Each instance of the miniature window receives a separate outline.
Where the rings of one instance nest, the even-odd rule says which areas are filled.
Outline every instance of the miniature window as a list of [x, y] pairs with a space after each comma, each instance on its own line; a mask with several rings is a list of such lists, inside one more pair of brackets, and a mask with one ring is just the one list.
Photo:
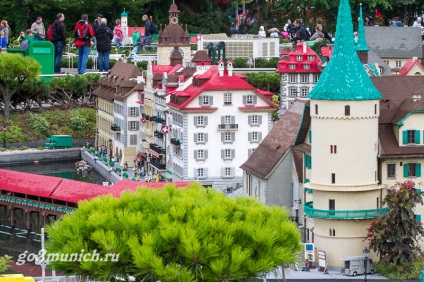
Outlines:
[[345, 107], [345, 116], [350, 116], [350, 107], [351, 106], [347, 105]]

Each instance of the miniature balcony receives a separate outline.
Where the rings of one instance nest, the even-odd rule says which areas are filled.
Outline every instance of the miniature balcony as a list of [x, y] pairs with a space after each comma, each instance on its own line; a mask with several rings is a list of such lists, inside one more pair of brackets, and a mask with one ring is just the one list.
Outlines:
[[238, 124], [218, 124], [218, 130], [238, 130]]
[[111, 126], [111, 130], [114, 131], [120, 131], [121, 130], [120, 126], [119, 126], [115, 124]]
[[374, 218], [382, 216], [388, 213], [389, 209], [387, 207], [383, 208], [376, 209], [362, 210], [322, 210], [313, 208], [313, 202], [307, 202], [304, 206], [304, 214], [310, 217], [315, 218], [343, 219], [357, 219]]
[[180, 146], [181, 144], [180, 140], [176, 138], [171, 138], [170, 142], [172, 142], [170, 143], [176, 146]]

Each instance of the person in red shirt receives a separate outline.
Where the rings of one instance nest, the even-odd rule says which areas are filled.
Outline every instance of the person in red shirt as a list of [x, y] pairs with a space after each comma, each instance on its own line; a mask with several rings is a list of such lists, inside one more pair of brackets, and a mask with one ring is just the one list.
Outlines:
[[81, 17], [81, 20], [78, 21], [74, 29], [74, 36], [76, 40], [74, 44], [78, 49], [78, 74], [83, 74], [86, 72], [89, 52], [91, 47], [91, 38], [95, 35], [92, 26], [88, 22], [88, 15], [84, 13]]

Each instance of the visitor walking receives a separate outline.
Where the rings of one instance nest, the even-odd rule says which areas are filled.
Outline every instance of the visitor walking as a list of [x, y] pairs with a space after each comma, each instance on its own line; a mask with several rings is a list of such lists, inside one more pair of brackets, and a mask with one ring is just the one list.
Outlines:
[[98, 63], [98, 68], [99, 72], [107, 72], [109, 69], [109, 59], [111, 48], [111, 44], [113, 36], [113, 32], [112, 31], [107, 25], [107, 19], [102, 17], [99, 27], [97, 28], [95, 37], [97, 41]]
[[152, 25], [150, 20], [149, 20], [147, 15], [143, 15], [142, 18], [145, 24], [144, 29], [144, 39], [141, 45], [141, 48], [143, 48], [146, 46], [150, 46], [152, 41], [151, 27]]
[[66, 34], [65, 27], [63, 22], [64, 22], [65, 17], [63, 13], [57, 13], [57, 18], [52, 27], [52, 42], [55, 48], [54, 54], [55, 58], [54, 66], [54, 70], [56, 74], [63, 73], [62, 71], [61, 73], [61, 64], [64, 47], [66, 43]]
[[78, 21], [74, 29], [74, 37], [76, 38], [75, 45], [78, 49], [78, 74], [83, 74], [86, 72], [89, 52], [90, 52], [91, 42], [91, 38], [94, 34], [92, 27], [88, 22], [88, 14], [83, 14], [80, 21]]

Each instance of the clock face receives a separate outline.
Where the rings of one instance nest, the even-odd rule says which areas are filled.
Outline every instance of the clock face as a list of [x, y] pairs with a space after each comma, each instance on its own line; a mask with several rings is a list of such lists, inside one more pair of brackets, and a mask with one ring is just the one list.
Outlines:
[[173, 24], [177, 24], [178, 22], [178, 18], [174, 17], [172, 17], [170, 22]]
[[[184, 58], [184, 51], [180, 48], [177, 49], [180, 51], [180, 52], [183, 58]], [[172, 49], [170, 52], [169, 56], [171, 56], [173, 53], [175, 49]]]

